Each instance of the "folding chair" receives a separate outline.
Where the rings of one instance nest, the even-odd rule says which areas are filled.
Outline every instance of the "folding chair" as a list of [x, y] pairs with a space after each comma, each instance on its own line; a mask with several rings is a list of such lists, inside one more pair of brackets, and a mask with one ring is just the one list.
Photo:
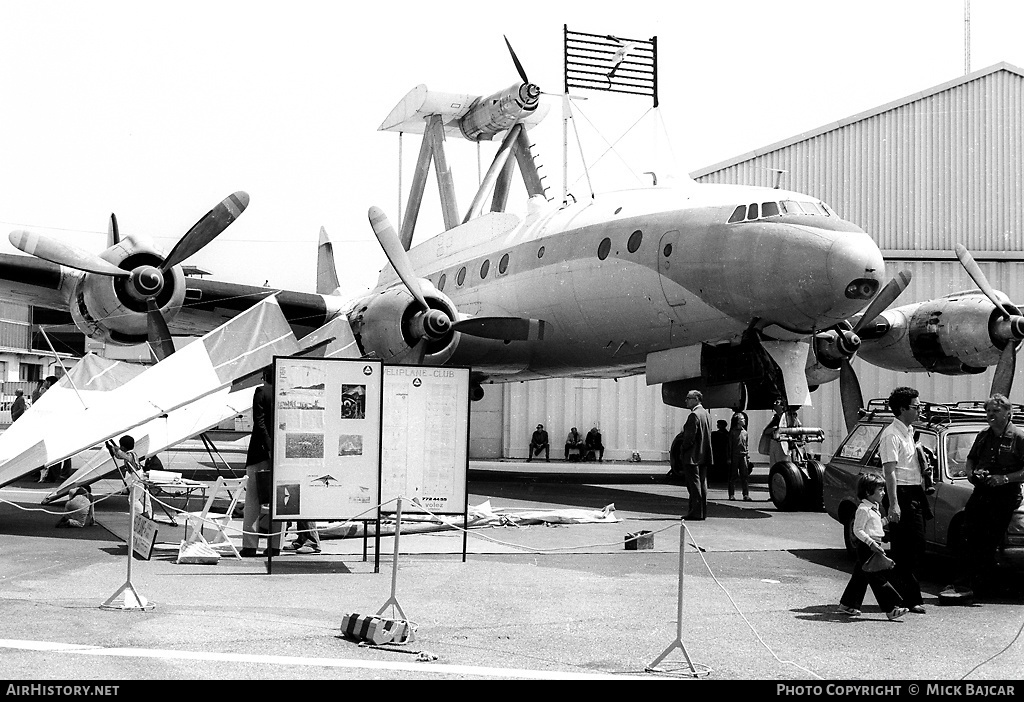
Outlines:
[[[201, 511], [185, 513], [185, 542], [200, 541], [210, 546], [219, 552], [223, 551], [227, 555], [233, 555], [237, 558], [242, 558], [225, 531], [233, 516], [236, 506], [244, 492], [244, 488], [247, 478], [230, 478], [218, 477], [216, 482]], [[222, 493], [228, 497], [229, 504], [225, 512], [213, 511], [214, 502]], [[210, 528], [216, 531], [211, 540], [205, 539], [204, 528]]]

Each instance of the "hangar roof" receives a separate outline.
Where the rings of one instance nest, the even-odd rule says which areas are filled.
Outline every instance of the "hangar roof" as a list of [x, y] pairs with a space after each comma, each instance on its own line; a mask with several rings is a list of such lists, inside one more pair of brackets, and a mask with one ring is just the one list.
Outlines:
[[981, 69], [903, 98], [777, 142], [692, 172], [689, 177], [696, 179], [752, 159], [869, 118], [874, 116], [951, 89], [1000, 71], [1008, 71], [1024, 78], [1024, 70], [1006, 62], [1001, 62], [986, 68]]

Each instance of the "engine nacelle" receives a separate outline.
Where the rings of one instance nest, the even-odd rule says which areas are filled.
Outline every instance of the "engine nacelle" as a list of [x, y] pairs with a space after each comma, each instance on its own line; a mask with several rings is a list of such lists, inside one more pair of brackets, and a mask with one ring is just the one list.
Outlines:
[[423, 339], [426, 346], [422, 363], [429, 365], [440, 365], [450, 359], [458, 345], [460, 334], [450, 328], [450, 323], [458, 319], [454, 303], [425, 279], [420, 279], [421, 291], [431, 309], [442, 314], [448, 320], [448, 328], [444, 330], [444, 324], [431, 323], [429, 317], [425, 325], [422, 307], [403, 285], [397, 285], [360, 301], [348, 315], [352, 330], [361, 351], [365, 356], [393, 363], [416, 363], [418, 354], [415, 348]]
[[888, 310], [872, 325], [860, 331], [863, 342], [859, 356], [873, 364], [896, 371], [924, 371], [953, 375], [981, 373], [998, 362], [1002, 350], [1007, 343], [1018, 344], [1024, 335], [1024, 322], [1018, 309], [997, 292], [1011, 316], [1008, 321], [984, 294], [977, 292], [964, 292]]
[[474, 102], [467, 114], [459, 122], [460, 129], [466, 138], [473, 141], [490, 140], [496, 135], [511, 128], [516, 122], [537, 109], [541, 92], [537, 85], [530, 83], [518, 83], [492, 95], [481, 98]]
[[154, 300], [168, 323], [177, 315], [185, 298], [185, 277], [179, 265], [161, 273], [158, 268], [164, 259], [149, 242], [129, 236], [99, 255], [104, 259], [126, 270], [135, 271], [131, 278], [116, 278], [88, 273], [81, 276], [71, 292], [70, 312], [77, 327], [87, 336], [102, 341], [122, 345], [140, 344], [147, 342], [147, 305], [145, 291], [160, 290]]

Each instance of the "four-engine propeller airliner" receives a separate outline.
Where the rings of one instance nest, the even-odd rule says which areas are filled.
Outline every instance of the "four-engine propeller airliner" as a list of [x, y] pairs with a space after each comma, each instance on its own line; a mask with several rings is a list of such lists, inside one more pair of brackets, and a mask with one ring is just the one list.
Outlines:
[[[483, 98], [414, 88], [391, 113], [380, 129], [424, 134], [402, 231], [396, 233], [382, 209], [370, 207], [369, 222], [389, 258], [374, 290], [347, 300], [339, 296], [329, 243], [322, 242], [317, 294], [184, 277], [181, 264], [237, 218], [249, 202], [243, 191], [230, 195], [197, 223], [166, 256], [142, 237], [121, 237], [112, 215], [109, 247], [98, 256], [27, 231], [11, 232], [11, 243], [32, 256], [0, 255], [0, 287], [4, 295], [35, 305], [66, 310], [84, 334], [116, 345], [149, 341], [159, 358], [169, 353], [170, 334], [199, 335], [274, 293], [298, 336], [343, 320], [352, 334], [348, 354], [398, 363], [470, 365], [475, 397], [481, 396], [483, 384], [553, 377], [616, 377], [645, 373], [649, 384], [662, 383], [664, 401], [679, 406], [687, 389], [701, 388], [710, 407], [769, 408], [778, 395], [791, 405], [803, 404], [812, 388], [841, 377], [845, 408], [859, 407], [859, 390], [849, 361], [855, 354], [887, 368], [955, 374], [977, 372], [998, 363], [997, 385], [1008, 392], [1015, 352], [1024, 336], [1024, 318], [1002, 293], [992, 290], [965, 250], [959, 256], [981, 289], [887, 310], [910, 280], [904, 272], [887, 281], [882, 253], [870, 236], [817, 198], [781, 189], [689, 183], [684, 187], [648, 187], [597, 194], [575, 203], [548, 200], [525, 134], [546, 113], [539, 88], [528, 80], [513, 52], [521, 82]], [[501, 145], [465, 215], [458, 210], [444, 151], [446, 139], [501, 140]], [[447, 231], [410, 247], [427, 173], [434, 162]], [[503, 211], [517, 163], [529, 197], [525, 218]]]

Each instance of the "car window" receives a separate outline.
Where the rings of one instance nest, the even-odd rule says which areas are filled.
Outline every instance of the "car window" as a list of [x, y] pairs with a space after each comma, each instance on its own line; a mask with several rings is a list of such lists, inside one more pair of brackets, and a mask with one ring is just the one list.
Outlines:
[[856, 427], [843, 444], [838, 451], [838, 455], [843, 458], [847, 458], [857, 460], [863, 459], [868, 450], [882, 429], [882, 425], [864, 424]]
[[952, 479], [965, 479], [967, 475], [966, 460], [977, 434], [973, 432], [951, 432], [945, 435], [945, 474]]

